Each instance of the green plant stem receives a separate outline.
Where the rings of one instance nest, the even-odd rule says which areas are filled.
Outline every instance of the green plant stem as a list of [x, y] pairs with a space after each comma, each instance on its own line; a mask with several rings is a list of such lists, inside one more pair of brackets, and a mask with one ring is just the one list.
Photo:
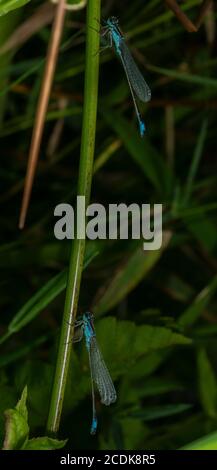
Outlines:
[[[86, 51], [85, 74], [84, 100], [81, 147], [78, 186], [78, 196], [85, 196], [85, 201], [86, 207], [89, 203], [92, 178], [92, 172], [95, 142], [98, 89], [99, 59], [99, 43], [100, 37], [99, 33], [100, 11], [101, 0], [89, 0], [87, 10], [86, 33]], [[73, 329], [73, 323], [76, 317], [82, 271], [84, 258], [85, 244], [85, 240], [76, 238], [72, 243], [72, 247], [66, 293], [64, 312], [61, 331], [56, 368], [51, 398], [47, 427], [48, 432], [52, 434], [56, 434], [59, 428], [69, 365], [72, 341]]]

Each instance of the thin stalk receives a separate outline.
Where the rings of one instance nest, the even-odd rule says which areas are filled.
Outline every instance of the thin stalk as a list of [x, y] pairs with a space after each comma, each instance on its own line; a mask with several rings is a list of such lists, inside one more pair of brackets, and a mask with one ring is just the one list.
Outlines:
[[[95, 143], [96, 124], [98, 89], [99, 59], [99, 42], [100, 38], [99, 34], [100, 8], [101, 0], [89, 0], [87, 9], [86, 32], [86, 46], [84, 100], [82, 131], [78, 185], [78, 196], [85, 196], [85, 207], [89, 203], [91, 187], [93, 162]], [[76, 317], [82, 271], [84, 258], [85, 244], [85, 239], [80, 239], [76, 238], [72, 244], [68, 281], [67, 285], [65, 303], [56, 368], [52, 391], [47, 428], [49, 433], [56, 434], [59, 428], [69, 365], [72, 341], [73, 329], [73, 323]]]
[[33, 130], [28, 160], [27, 172], [25, 180], [23, 197], [22, 202], [19, 221], [19, 228], [23, 229], [24, 226], [32, 189], [35, 174], [36, 170], [44, 125], [52, 84], [57, 61], [60, 43], [64, 24], [65, 12], [65, 0], [59, 0], [58, 4], [56, 8], [55, 17], [53, 24], [51, 36], [49, 43], [42, 85], [39, 98]]

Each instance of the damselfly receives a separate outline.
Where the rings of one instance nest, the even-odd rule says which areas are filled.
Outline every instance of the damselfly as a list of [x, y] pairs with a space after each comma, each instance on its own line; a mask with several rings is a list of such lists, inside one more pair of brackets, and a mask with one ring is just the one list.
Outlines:
[[135, 62], [126, 44], [124, 36], [119, 27], [119, 23], [117, 17], [111, 17], [103, 23], [106, 25], [103, 28], [101, 33], [103, 37], [107, 38], [108, 42], [107, 48], [113, 46], [123, 65], [126, 75], [131, 93], [133, 100], [136, 114], [138, 121], [140, 134], [143, 138], [145, 131], [145, 125], [140, 115], [136, 101], [135, 95], [143, 102], [148, 102], [151, 98], [151, 92], [149, 87], [144, 79]]
[[117, 397], [115, 389], [111, 378], [100, 351], [97, 343], [93, 320], [93, 315], [88, 312], [83, 314], [80, 320], [75, 321], [75, 328], [77, 328], [77, 331], [75, 331], [73, 342], [77, 342], [81, 340], [84, 335], [89, 358], [90, 371], [91, 377], [92, 399], [92, 413], [91, 435], [95, 434], [97, 429], [97, 419], [95, 402], [94, 383], [95, 383], [98, 389], [101, 398], [101, 402], [107, 406], [115, 402]]

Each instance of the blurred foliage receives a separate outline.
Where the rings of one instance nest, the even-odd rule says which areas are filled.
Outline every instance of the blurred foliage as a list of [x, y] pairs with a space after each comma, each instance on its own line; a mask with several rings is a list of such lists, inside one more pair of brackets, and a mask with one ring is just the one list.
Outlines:
[[[141, 106], [147, 128], [145, 139], [140, 139], [127, 83], [122, 67], [112, 51], [102, 52], [101, 57], [95, 168], [91, 199], [106, 205], [110, 203], [164, 203], [164, 230], [169, 236], [161, 251], [144, 253], [136, 241], [105, 240], [88, 242], [80, 298], [80, 312], [93, 309], [97, 313], [95, 323], [99, 345], [117, 387], [118, 402], [107, 409], [98, 402], [99, 432], [94, 438], [89, 435], [91, 416], [90, 380], [87, 355], [84, 344], [76, 345], [72, 354], [72, 365], [68, 381], [60, 437], [69, 441], [65, 448], [133, 449], [137, 448], [170, 449], [185, 446], [197, 439], [201, 447], [216, 446], [217, 408], [217, 379], [216, 252], [217, 247], [216, 226], [216, 165], [214, 158], [216, 152], [217, 62], [215, 55], [216, 40], [215, 29], [212, 42], [209, 33], [217, 14], [215, 9], [197, 33], [189, 34], [160, 0], [125, 2], [106, 0], [102, 2], [102, 16], [117, 15], [132, 51], [152, 91], [152, 102]], [[48, 447], [46, 439], [38, 445], [36, 435], [44, 435], [64, 301], [64, 293], [71, 242], [54, 240], [54, 207], [61, 202], [74, 203], [77, 183], [83, 92], [85, 31], [85, 9], [67, 14], [61, 50], [43, 140], [37, 177], [34, 187], [27, 225], [23, 232], [19, 232], [17, 226], [27, 156], [50, 27], [43, 27], [15, 51], [12, 62], [0, 70], [0, 78], [9, 76], [9, 82], [0, 91], [4, 98], [0, 115], [4, 114], [4, 122], [0, 129], [1, 147], [1, 229], [0, 264], [1, 268], [0, 367], [0, 437], [3, 444], [5, 433], [4, 410], [8, 419], [15, 419], [15, 406], [26, 384], [28, 388], [28, 423], [25, 417], [22, 429], [24, 442], [30, 429], [29, 448]], [[33, 0], [20, 10], [20, 24], [31, 16], [40, 2]], [[182, 3], [190, 18], [194, 18], [201, 0], [190, 0]], [[10, 13], [4, 17], [10, 21]]]
[[17, 9], [21, 7], [30, 1], [31, 0], [1, 0], [0, 5], [0, 16], [3, 16], [12, 11]]
[[14, 409], [10, 409], [5, 411], [6, 423], [6, 433], [3, 446], [3, 450], [51, 450], [61, 448], [66, 444], [66, 441], [60, 441], [47, 437], [47, 436], [30, 439], [29, 438], [28, 413], [26, 404], [27, 396], [27, 387], [25, 387], [22, 394], [21, 398]]

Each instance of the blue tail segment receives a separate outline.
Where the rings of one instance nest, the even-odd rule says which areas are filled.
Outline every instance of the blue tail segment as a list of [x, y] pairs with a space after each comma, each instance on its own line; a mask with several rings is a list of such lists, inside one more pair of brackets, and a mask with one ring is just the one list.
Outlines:
[[97, 426], [98, 422], [97, 423], [97, 418], [95, 418], [97, 417], [93, 418], [91, 426], [90, 434], [93, 435], [95, 435], [97, 430]]
[[140, 136], [143, 137], [144, 137], [144, 136], [146, 129], [144, 122], [141, 120], [140, 119], [139, 124]]

